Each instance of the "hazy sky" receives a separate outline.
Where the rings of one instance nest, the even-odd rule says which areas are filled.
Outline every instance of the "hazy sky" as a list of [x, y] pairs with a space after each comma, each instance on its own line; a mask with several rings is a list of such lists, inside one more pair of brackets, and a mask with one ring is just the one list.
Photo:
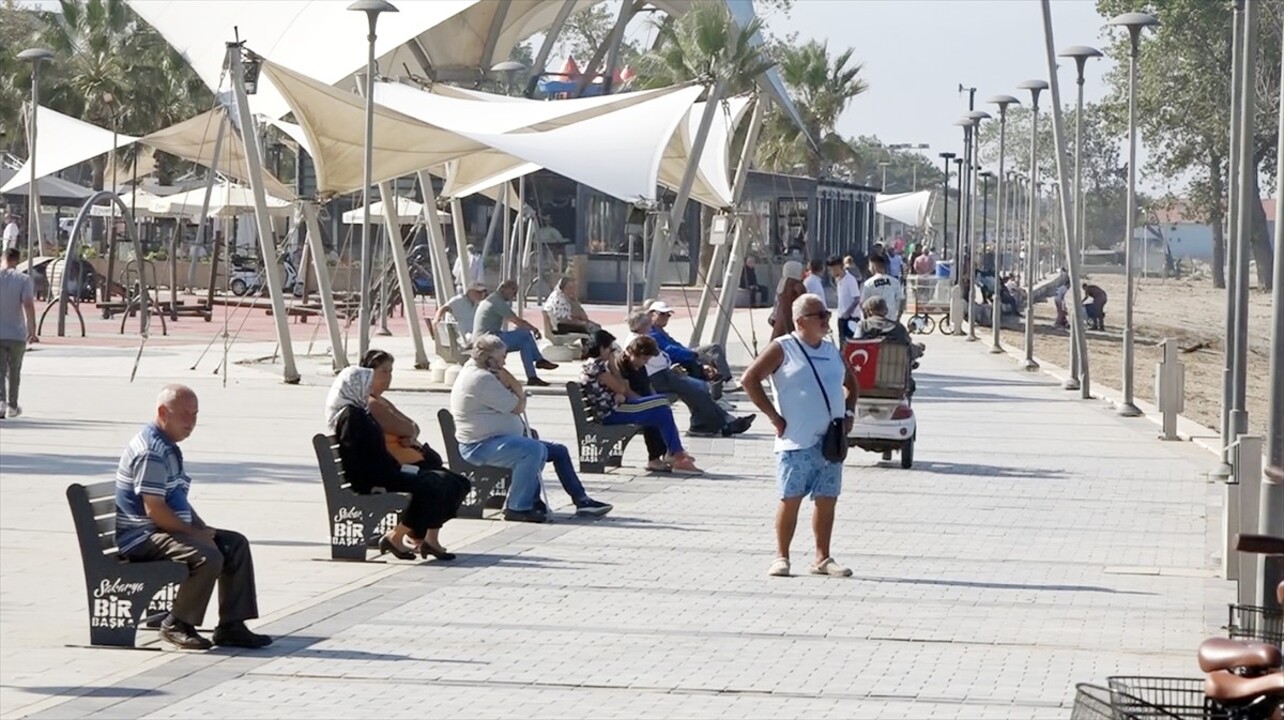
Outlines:
[[[932, 159], [943, 150], [958, 151], [962, 143], [962, 130], [952, 124], [967, 108], [967, 94], [958, 92], [959, 84], [977, 88], [977, 108], [993, 113], [994, 107], [982, 102], [994, 94], [1012, 94], [1028, 104], [1028, 91], [1017, 91], [1016, 84], [1026, 79], [1048, 78], [1041, 9], [1038, 0], [796, 0], [791, 17], [770, 17], [773, 34], [798, 33], [800, 39], [828, 40], [833, 55], [848, 47], [855, 48], [855, 57], [863, 62], [869, 90], [854, 101], [837, 124], [842, 135], [875, 135], [886, 143], [928, 143]], [[1053, 0], [1052, 9], [1055, 49], [1084, 43], [1102, 49], [1107, 43], [1102, 31], [1105, 20], [1097, 14], [1093, 0]], [[1104, 58], [1088, 63], [1084, 95], [1090, 101], [1106, 94], [1103, 76], [1110, 61]], [[1060, 73], [1063, 104], [1074, 102], [1074, 62], [1067, 59]], [[1050, 107], [1046, 91], [1039, 102], [1042, 109]]]

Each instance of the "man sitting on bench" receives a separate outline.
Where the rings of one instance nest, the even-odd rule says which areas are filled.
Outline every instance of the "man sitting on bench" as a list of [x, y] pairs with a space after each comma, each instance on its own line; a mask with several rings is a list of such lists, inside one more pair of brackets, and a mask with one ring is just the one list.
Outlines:
[[[540, 352], [536, 341], [542, 338], [539, 330], [515, 312], [510, 304], [517, 298], [518, 289], [516, 281], [510, 279], [501, 282], [496, 291], [484, 299], [478, 307], [473, 329], [474, 338], [487, 334], [495, 335], [502, 341], [508, 352], [519, 352], [527, 378], [527, 386], [549, 386], [548, 382], [538, 377], [537, 369], [555, 370], [559, 365], [546, 360]], [[511, 322], [514, 328], [506, 331], [505, 326]]]
[[576, 333], [592, 335], [601, 329], [600, 325], [590, 320], [577, 298], [577, 287], [575, 278], [566, 275], [559, 282], [557, 287], [549, 295], [542, 307], [549, 317], [552, 332], [556, 334], [567, 334]]
[[[205, 650], [215, 645], [259, 649], [272, 643], [271, 638], [249, 631], [244, 621], [258, 617], [254, 571], [249, 541], [238, 532], [208, 527], [188, 501], [190, 483], [178, 444], [189, 437], [197, 422], [198, 402], [195, 393], [184, 385], [166, 385], [158, 395], [156, 419], [133, 438], [122, 455], [116, 474], [116, 539], [120, 555], [128, 560], [145, 561], [170, 560], [188, 565], [189, 577], [180, 585], [170, 612], [161, 624], [160, 637], [181, 649]], [[201, 624], [216, 581], [219, 586], [219, 622], [213, 633], [213, 642], [199, 635], [195, 627]]]
[[437, 309], [433, 322], [440, 327], [447, 312], [454, 318], [460, 341], [466, 348], [470, 343], [478, 307], [487, 295], [487, 288], [484, 283], [476, 282], [469, 285], [465, 293], [452, 297]]
[[[673, 313], [672, 308], [662, 301], [656, 301], [649, 304], [648, 311], [651, 322], [650, 336], [655, 340], [660, 350], [667, 355], [674, 364], [685, 368], [691, 376], [715, 383], [715, 399], [723, 392], [735, 392], [740, 389], [734, 382], [732, 373], [725, 358], [725, 350], [719, 344], [710, 344], [699, 346], [693, 350], [680, 343], [667, 333], [665, 329]], [[712, 367], [716, 374], [708, 372], [707, 367]]]

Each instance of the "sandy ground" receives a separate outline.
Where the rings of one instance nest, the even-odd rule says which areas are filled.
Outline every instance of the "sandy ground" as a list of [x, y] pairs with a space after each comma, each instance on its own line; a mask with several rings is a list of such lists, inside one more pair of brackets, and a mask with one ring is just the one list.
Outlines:
[[[1183, 350], [1179, 358], [1185, 365], [1185, 415], [1209, 428], [1220, 429], [1226, 291], [1215, 289], [1209, 280], [1165, 280], [1147, 278], [1138, 280], [1136, 292], [1135, 387], [1137, 396], [1153, 402], [1155, 367], [1161, 358], [1159, 343], [1165, 338], [1175, 338]], [[1250, 292], [1249, 345], [1249, 375], [1246, 397], [1251, 432], [1265, 435], [1267, 422], [1271, 297], [1255, 290]], [[1093, 381], [1118, 389], [1122, 386], [1122, 332], [1125, 285], [1123, 276], [1097, 275], [1089, 278], [1110, 294], [1106, 310], [1106, 331], [1087, 333]], [[1066, 368], [1069, 363], [1069, 334], [1052, 328], [1056, 310], [1051, 300], [1036, 307], [1035, 355]], [[1011, 347], [1024, 348], [1023, 333], [1003, 330], [1001, 342]]]

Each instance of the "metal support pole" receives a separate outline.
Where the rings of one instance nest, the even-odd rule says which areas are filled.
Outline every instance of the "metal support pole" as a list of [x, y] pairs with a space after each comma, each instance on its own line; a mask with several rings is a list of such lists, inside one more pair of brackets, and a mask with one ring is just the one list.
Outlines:
[[1118, 410], [1119, 414], [1126, 417], [1135, 417], [1143, 415], [1134, 402], [1135, 343], [1134, 334], [1134, 312], [1136, 281], [1135, 274], [1135, 262], [1136, 178], [1137, 132], [1136, 115], [1136, 96], [1141, 26], [1133, 26], [1129, 28], [1131, 42], [1128, 81], [1129, 85], [1128, 116], [1129, 156], [1125, 232], [1125, 267], [1126, 283], [1124, 309], [1122, 400]]
[[[332, 358], [332, 370], [337, 373], [348, 366], [348, 360], [336, 309], [328, 264], [318, 219], [317, 206], [314, 201], [301, 201], [304, 221], [306, 225], [308, 245], [317, 280], [318, 293], [330, 343]], [[218, 262], [216, 254], [214, 262]]]
[[727, 78], [719, 77], [705, 98], [706, 104], [692, 144], [688, 161], [671, 211], [667, 232], [657, 233], [650, 259], [644, 287], [644, 297], [654, 298], [658, 295], [662, 271], [669, 258], [673, 236], [679, 232], [703, 151], [710, 131], [714, 115], [719, 109], [720, 103], [728, 83]]
[[[1085, 67], [1089, 57], [1098, 57], [1101, 53], [1094, 48], [1076, 47], [1068, 52], [1075, 60], [1077, 73], [1075, 147], [1073, 191], [1073, 221], [1066, 224], [1072, 229], [1066, 244], [1066, 262], [1068, 268], [1072, 255], [1077, 255], [1082, 262], [1086, 239], [1086, 208], [1083, 200], [1082, 165], [1085, 120], [1084, 101]], [[1067, 314], [1071, 336], [1069, 359], [1069, 377], [1062, 383], [1065, 390], [1082, 390], [1084, 399], [1090, 397], [1082, 379], [1081, 361], [1078, 338], [1086, 331], [1083, 322], [1082, 307], [1076, 306]]]
[[1008, 228], [1004, 203], [1006, 199], [1005, 190], [1006, 130], [1006, 113], [1008, 106], [1017, 102], [1015, 98], [1000, 96], [990, 100], [999, 106], [1000, 140], [996, 195], [996, 229], [993, 248], [994, 261], [992, 305], [992, 346], [990, 352], [996, 354], [1004, 352], [1001, 341], [1001, 321], [1002, 309], [1000, 283], [999, 279], [1004, 235]]
[[[735, 222], [734, 210], [738, 206], [746, 184], [749, 165], [752, 161], [765, 111], [766, 100], [760, 97], [755, 101], [732, 185], [731, 221]], [[714, 295], [710, 280], [723, 271], [728, 251], [734, 249], [734, 241], [730, 243], [725, 242], [714, 247], [714, 256], [709, 265], [691, 338], [690, 347], [700, 346], [707, 315]], [[734, 302], [727, 304], [726, 300], [728, 281], [725, 276], [719, 300], [719, 318], [734, 307]], [[739, 285], [739, 275], [743, 270], [744, 254], [737, 259], [733, 254], [730, 259], [732, 264], [740, 263], [741, 269], [732, 277], [730, 298], [734, 299], [735, 291]], [[741, 228], [737, 222], [734, 231], [739, 234]], [[717, 319], [715, 319], [715, 337], [717, 334]]]
[[[1050, 0], [1041, 0], [1044, 29], [1046, 56], [1050, 79], [1049, 85], [1051, 105], [1051, 114], [1058, 183], [1063, 189], [1069, 185], [1067, 169], [1065, 165], [1066, 154], [1065, 149], [1066, 140], [1059, 83], [1053, 47], [1053, 37]], [[1082, 307], [1081, 268], [1079, 255], [1068, 248], [1067, 259], [1071, 299], [1076, 312]], [[1086, 345], [1086, 335], [1081, 331], [1071, 339], [1078, 347], [1081, 364], [1081, 390], [1084, 398], [1089, 398], [1089, 361]], [[1067, 206], [1067, 197], [1065, 192], [1059, 194], [1060, 215], [1063, 237], [1068, 239], [1070, 235], [1068, 223], [1070, 215]]]
[[[459, 292], [464, 293], [471, 282], [470, 275], [470, 265], [468, 252], [464, 213], [462, 209], [462, 202], [460, 198], [450, 198], [450, 206], [452, 217], [452, 228], [456, 245], [457, 257], [463, 271], [458, 281], [460, 285]], [[440, 297], [438, 302], [445, 302]]]
[[439, 306], [449, 298], [454, 284], [444, 238], [444, 233], [440, 220], [440, 214], [437, 209], [437, 200], [433, 187], [431, 174], [426, 171], [419, 171], [417, 175], [423, 199], [423, 216], [426, 230], [428, 235], [436, 301]]
[[[1232, 454], [1235, 480], [1238, 486], [1239, 514], [1238, 534], [1257, 534], [1261, 532], [1258, 523], [1261, 517], [1262, 467], [1263, 440], [1260, 436], [1242, 434], [1237, 437]], [[1256, 557], [1246, 553], [1238, 553], [1238, 599], [1241, 604], [1257, 604], [1259, 592]]]
[[[975, 280], [980, 252], [978, 248], [977, 228], [977, 206], [979, 198], [979, 164], [975, 156], [979, 156], [980, 125], [979, 120], [974, 132], [974, 160], [972, 166], [970, 184], [971, 193], [969, 213], [968, 277], [959, 279], [966, 282], [967, 292], [964, 300], [968, 327], [967, 342], [977, 342], [974, 296], [975, 297]], [[982, 237], [985, 229], [982, 224]]]
[[301, 380], [295, 363], [282, 289], [282, 280], [279, 266], [276, 261], [277, 251], [272, 231], [271, 219], [268, 214], [257, 134], [244, 85], [244, 71], [241, 58], [241, 44], [228, 43], [229, 63], [247, 163], [248, 174], [256, 208], [255, 214], [260, 246], [264, 261], [264, 271], [267, 281], [278, 341], [282, 359], [284, 381], [288, 384], [296, 384]]
[[957, 210], [955, 248], [953, 264], [951, 268], [951, 291], [950, 314], [951, 334], [957, 336], [963, 335], [962, 323], [963, 315], [962, 281], [963, 277], [963, 264], [965, 248], [964, 240], [970, 211], [972, 154], [972, 124], [963, 124], [964, 150], [959, 167], [959, 178], [960, 196]]
[[[378, 188], [383, 208], [385, 233], [388, 237], [388, 248], [391, 252], [398, 282], [405, 316], [415, 352], [415, 369], [428, 369], [429, 363], [423, 340], [422, 331], [415, 302], [414, 287], [410, 278], [408, 262], [400, 230], [396, 200], [390, 180], [379, 183]], [[381, 313], [385, 318], [388, 313], [386, 304], [381, 307]], [[385, 271], [381, 284], [386, 286], [388, 277]]]
[[1239, 137], [1243, 60], [1242, 46], [1244, 27], [1242, 1], [1235, 1], [1233, 6], [1232, 64], [1228, 167], [1226, 229], [1226, 279], [1225, 334], [1223, 338], [1223, 363], [1221, 413], [1221, 456], [1219, 462], [1210, 473], [1211, 477], [1224, 480], [1230, 477], [1232, 470], [1230, 463], [1230, 447], [1235, 438], [1230, 417], [1234, 393], [1233, 369], [1234, 365], [1236, 314], [1234, 295], [1239, 270], [1237, 237], [1240, 199], [1238, 190], [1239, 166]]
[[[31, 102], [28, 117], [28, 151], [30, 167], [30, 174], [28, 187], [29, 213], [27, 233], [27, 259], [29, 264], [33, 258], [33, 245], [38, 247], [40, 255], [45, 255], [40, 217], [40, 196], [38, 184], [37, 165], [38, 140], [37, 136], [39, 105], [40, 66], [46, 56], [42, 55], [31, 56], [32, 68]], [[48, 57], [53, 57], [49, 51], [35, 51], [39, 53], [48, 53]]]
[[[1284, 235], [1284, 188], [1280, 185], [1284, 177], [1284, 92], [1281, 92], [1278, 135], [1279, 139], [1276, 170], [1276, 198], [1274, 239], [1272, 323], [1270, 349], [1270, 375], [1268, 383], [1269, 404], [1266, 443], [1267, 461], [1272, 470], [1263, 479], [1261, 490], [1259, 530], [1264, 534], [1284, 537], [1284, 348]], [[1262, 595], [1257, 604], [1266, 607], [1280, 607], [1268, 590], [1284, 581], [1284, 563], [1277, 558], [1268, 564], [1266, 557], [1259, 557], [1257, 569]], [[1281, 66], [1281, 90], [1284, 91], [1284, 57]]]
[[1234, 288], [1235, 322], [1233, 332], [1233, 400], [1229, 418], [1232, 432], [1236, 437], [1248, 432], [1248, 415], [1246, 403], [1248, 343], [1248, 298], [1250, 278], [1251, 243], [1254, 235], [1252, 206], [1256, 199], [1255, 125], [1256, 111], [1256, 64], [1259, 0], [1244, 0], [1243, 25], [1240, 126], [1239, 130], [1238, 231], [1235, 238], [1237, 249], [1237, 276]]

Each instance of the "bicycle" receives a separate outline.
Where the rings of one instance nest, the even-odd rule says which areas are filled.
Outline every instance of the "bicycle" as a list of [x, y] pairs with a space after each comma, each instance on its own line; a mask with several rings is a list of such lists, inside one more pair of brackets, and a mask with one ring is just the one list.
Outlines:
[[935, 321], [925, 312], [920, 312], [912, 315], [905, 323], [907, 331], [911, 334], [931, 334], [936, 326]]

